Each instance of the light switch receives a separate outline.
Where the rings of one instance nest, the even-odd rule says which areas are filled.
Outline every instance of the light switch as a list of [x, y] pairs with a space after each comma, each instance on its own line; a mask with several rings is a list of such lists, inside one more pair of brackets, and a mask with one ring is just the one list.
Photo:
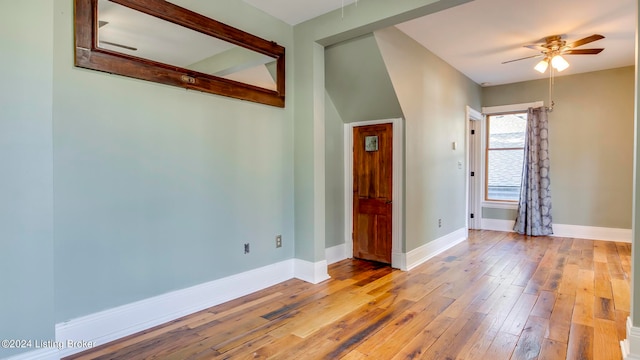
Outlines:
[[455, 141], [453, 142], [452, 143], [452, 149], [455, 150], [457, 149], [457, 142]]

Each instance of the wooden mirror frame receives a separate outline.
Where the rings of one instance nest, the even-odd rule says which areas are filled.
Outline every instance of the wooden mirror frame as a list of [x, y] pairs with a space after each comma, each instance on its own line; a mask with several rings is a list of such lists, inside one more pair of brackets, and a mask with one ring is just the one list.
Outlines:
[[276, 62], [276, 90], [272, 90], [150, 60], [136, 57], [104, 49], [98, 47], [98, 0], [75, 0], [75, 66], [90, 69], [196, 90], [279, 107], [285, 107], [285, 48], [275, 43], [258, 37], [163, 0], [110, 0], [110, 1], [161, 19], [237, 45], [242, 47], [274, 58]]

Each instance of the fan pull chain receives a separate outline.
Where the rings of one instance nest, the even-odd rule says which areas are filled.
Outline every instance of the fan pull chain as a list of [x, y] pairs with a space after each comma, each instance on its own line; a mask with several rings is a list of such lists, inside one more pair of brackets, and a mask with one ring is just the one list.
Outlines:
[[548, 111], [552, 113], [554, 105], [553, 98], [553, 92], [555, 79], [554, 74], [555, 70], [551, 65], [550, 67], [550, 72], [549, 91], [549, 102]]

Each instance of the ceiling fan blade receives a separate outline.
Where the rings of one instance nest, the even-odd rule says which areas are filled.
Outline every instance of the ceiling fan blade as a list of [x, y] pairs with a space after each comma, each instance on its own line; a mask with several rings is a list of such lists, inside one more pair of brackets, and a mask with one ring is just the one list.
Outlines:
[[593, 49], [573, 49], [565, 51], [561, 54], [566, 55], [592, 55], [598, 54], [604, 50], [603, 48], [595, 48]]
[[544, 54], [538, 54], [540, 55], [535, 55], [522, 58], [511, 60], [503, 62], [501, 63], [504, 64], [505, 64], [517, 61], [533, 58], [537, 58], [545, 56]]
[[604, 36], [597, 34], [593, 34], [595, 35], [592, 35], [576, 41], [570, 44], [566, 44], [569, 48], [573, 48], [581, 46], [604, 38]]
[[107, 41], [100, 41], [100, 44], [104, 44], [116, 47], [119, 47], [128, 50], [135, 51], [139, 50], [137, 48], [129, 46], [111, 42]]
[[549, 49], [539, 44], [527, 44], [529, 45], [524, 45], [524, 47], [542, 52], [545, 52], [549, 50]]

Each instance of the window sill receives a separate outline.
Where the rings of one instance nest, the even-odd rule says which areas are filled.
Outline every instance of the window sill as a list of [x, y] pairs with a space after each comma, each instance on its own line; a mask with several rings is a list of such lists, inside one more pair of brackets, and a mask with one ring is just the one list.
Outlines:
[[505, 209], [510, 209], [517, 210], [518, 206], [518, 202], [509, 202], [487, 201], [483, 201], [481, 205], [484, 208]]

